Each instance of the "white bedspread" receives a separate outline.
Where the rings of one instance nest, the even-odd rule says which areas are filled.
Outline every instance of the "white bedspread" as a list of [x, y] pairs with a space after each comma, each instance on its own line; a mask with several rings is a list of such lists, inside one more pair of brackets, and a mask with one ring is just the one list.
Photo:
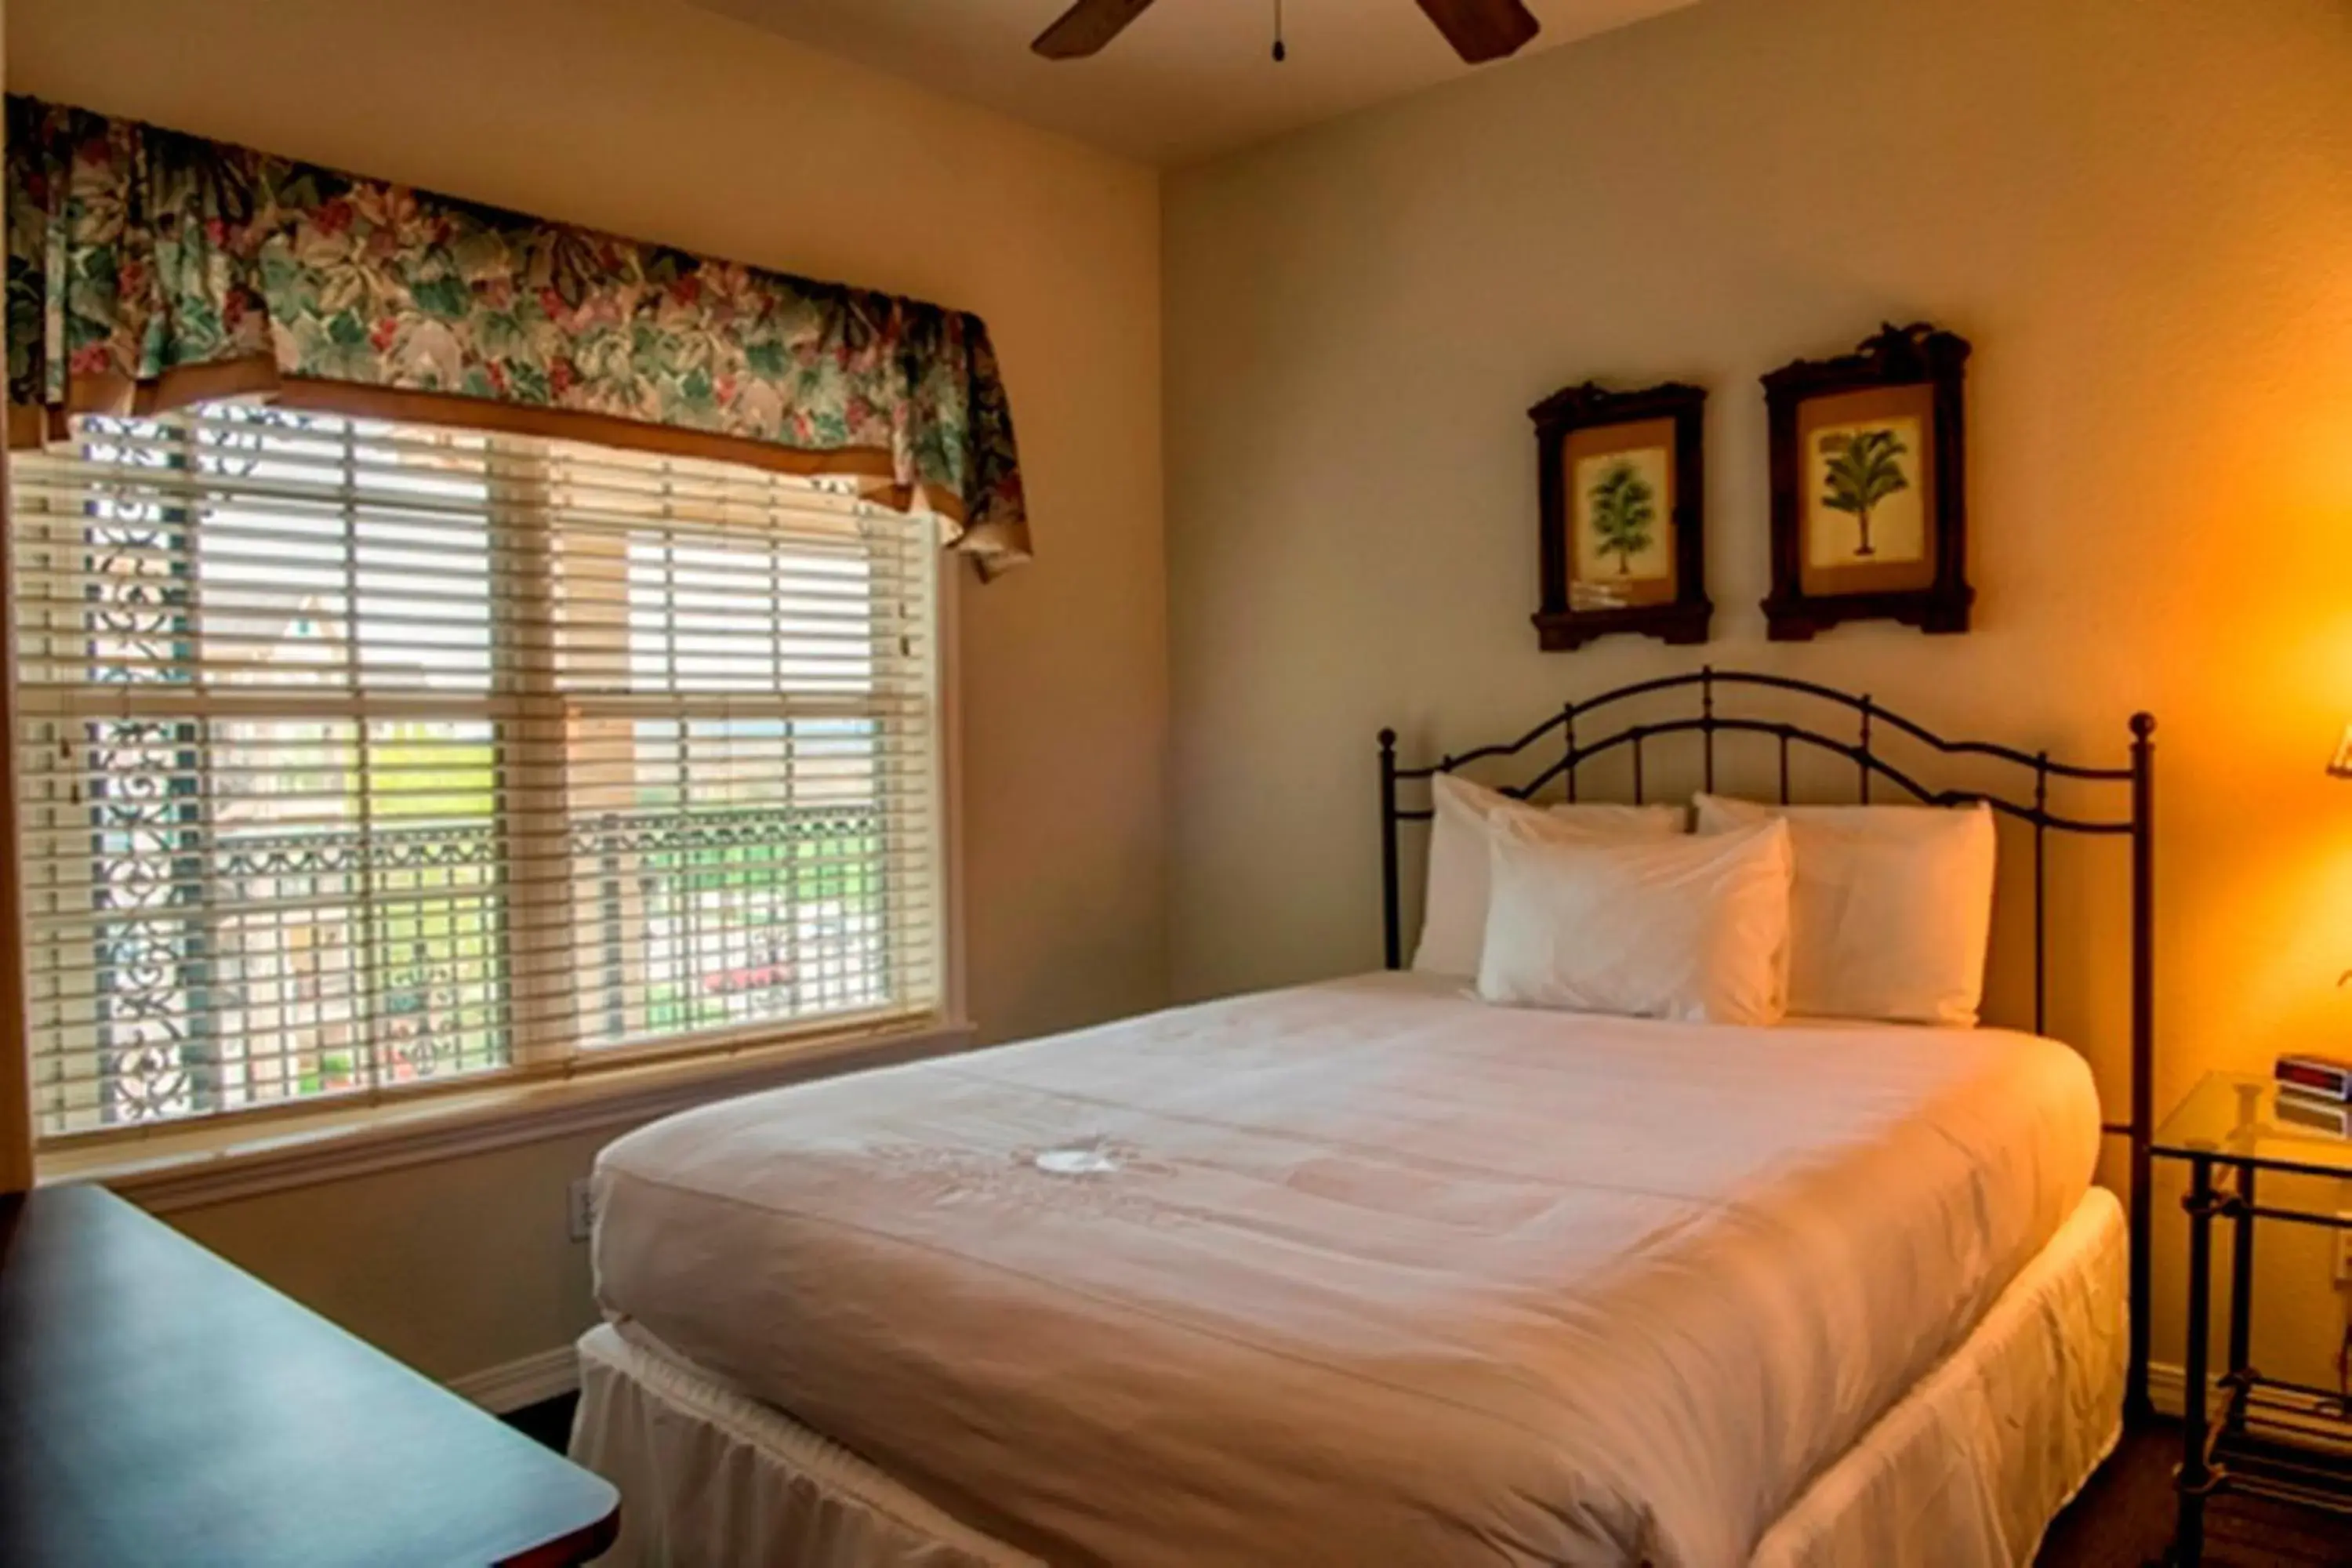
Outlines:
[[1836, 1026], [1748, 1031], [1491, 1009], [1426, 979], [1379, 976], [1207, 1005], [1024, 1046], [751, 1097], [675, 1118], [618, 1142], [599, 1161], [598, 1289], [605, 1309], [849, 1447], [975, 1524], [1055, 1561], [1737, 1563], [1811, 1479], [1963, 1336], [2084, 1192], [2095, 1153], [2097, 1108], [2084, 1065], [2057, 1044], [2007, 1033]]

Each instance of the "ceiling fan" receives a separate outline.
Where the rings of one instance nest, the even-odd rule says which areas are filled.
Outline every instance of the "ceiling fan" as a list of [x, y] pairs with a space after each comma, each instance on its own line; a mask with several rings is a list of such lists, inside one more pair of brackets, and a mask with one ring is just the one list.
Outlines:
[[[1476, 64], [1513, 55], [1538, 32], [1539, 23], [1520, 0], [1417, 0], [1418, 4], [1465, 63]], [[1150, 0], [1079, 0], [1033, 41], [1033, 51], [1050, 59], [1081, 58], [1099, 52], [1154, 2]]]

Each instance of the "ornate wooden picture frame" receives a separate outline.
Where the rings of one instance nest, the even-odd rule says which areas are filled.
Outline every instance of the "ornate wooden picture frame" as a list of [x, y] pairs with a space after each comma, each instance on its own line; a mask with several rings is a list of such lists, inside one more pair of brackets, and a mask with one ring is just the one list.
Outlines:
[[1704, 581], [1704, 388], [1672, 383], [1632, 392], [1612, 392], [1589, 382], [1557, 392], [1528, 411], [1538, 437], [1540, 606], [1532, 618], [1544, 651], [1571, 650], [1599, 637], [1618, 633], [1646, 634], [1675, 645], [1705, 642], [1713, 615]]
[[1970, 348], [1966, 340], [1924, 324], [1885, 326], [1852, 354], [1826, 361], [1798, 361], [1764, 375], [1769, 447], [1771, 591], [1763, 604], [1770, 640], [1807, 640], [1822, 630], [1848, 620], [1891, 618], [1936, 635], [1968, 631], [1973, 594], [1967, 579], [1964, 373]]

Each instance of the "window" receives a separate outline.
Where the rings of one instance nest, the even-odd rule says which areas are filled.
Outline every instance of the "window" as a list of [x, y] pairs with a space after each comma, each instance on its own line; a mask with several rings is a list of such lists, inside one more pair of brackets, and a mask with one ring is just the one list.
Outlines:
[[82, 419], [68, 441], [14, 465], [20, 768], [36, 1119], [47, 1139], [489, 1074], [559, 1070], [655, 1048], [715, 1047], [821, 1022], [884, 1021], [935, 1012], [943, 990], [934, 527], [808, 481], [732, 466], [534, 439], [216, 405], [165, 419]]

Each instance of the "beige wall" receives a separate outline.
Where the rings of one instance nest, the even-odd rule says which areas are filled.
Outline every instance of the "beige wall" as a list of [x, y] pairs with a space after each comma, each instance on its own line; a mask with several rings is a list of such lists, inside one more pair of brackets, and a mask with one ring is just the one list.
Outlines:
[[[1858, 688], [1950, 730], [2117, 756], [2132, 709], [2161, 717], [2161, 1105], [2213, 1066], [2261, 1068], [2284, 1045], [2347, 1048], [2352, 1006], [2331, 984], [2352, 958], [2352, 789], [2321, 773], [2352, 700], [2352, 10], [2336, 0], [1707, 0], [1704, 5], [1171, 178], [1164, 216], [1173, 736], [1172, 953], [1177, 993], [1192, 996], [1366, 967], [1379, 962], [1372, 735], [1390, 722], [1417, 754], [1514, 734], [1570, 696], [1703, 661], [1780, 670]], [[1978, 631], [1953, 640], [1879, 626], [1768, 647], [1757, 604], [1767, 587], [1761, 373], [1797, 356], [1842, 352], [1882, 321], [1931, 318], [1973, 339], [1970, 447]], [[1717, 640], [1690, 651], [1622, 637], [1567, 657], [1535, 651], [1535, 478], [1528, 405], [1585, 376], [1709, 385], [1708, 557]], [[2339, 1316], [2318, 1240], [2290, 1235], [2271, 1247], [2270, 1359], [2326, 1381]], [[2123, 1110], [2115, 994], [2069, 999], [2057, 1021], [2093, 1044]], [[2122, 962], [2113, 909], [2056, 934], [2063, 965]]]
[[[259, 0], [14, 0], [5, 20], [9, 88], [731, 258], [911, 294], [980, 311], [991, 324], [1013, 395], [1041, 557], [1035, 565], [961, 599], [969, 1006], [988, 1037], [1029, 1034], [1153, 1005], [1165, 994], [1163, 751], [1166, 712], [1160, 398], [1158, 182], [1155, 174], [815, 54], [699, 9], [659, 0], [408, 0], [395, 6]], [[431, 1373], [458, 1375], [551, 1348], [589, 1321], [584, 1249], [565, 1240], [562, 1184], [586, 1166], [598, 1140], [576, 1139], [174, 1216], [192, 1233]]]

